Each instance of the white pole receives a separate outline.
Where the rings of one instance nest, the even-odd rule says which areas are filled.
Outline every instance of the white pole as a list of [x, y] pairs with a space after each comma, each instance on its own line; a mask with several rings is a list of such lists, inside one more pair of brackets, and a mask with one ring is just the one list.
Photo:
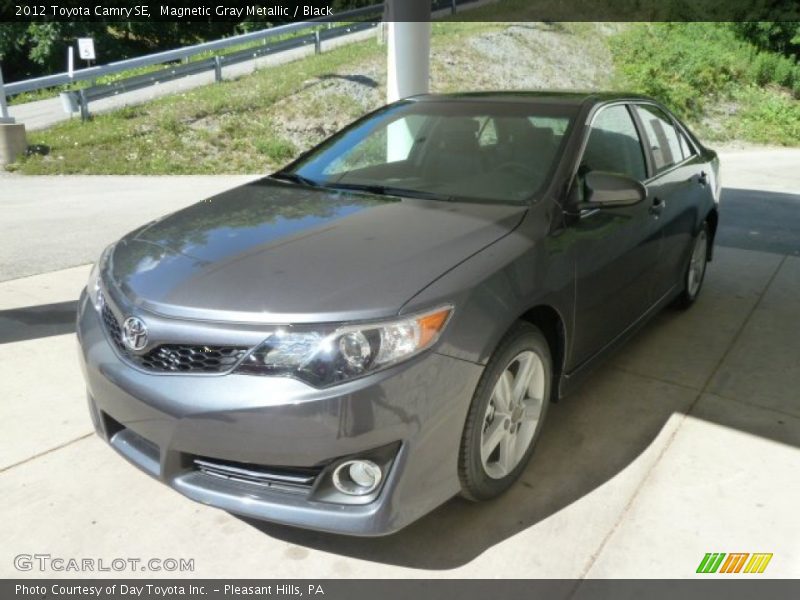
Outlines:
[[10, 117], [8, 110], [5, 91], [4, 83], [2, 73], [2, 65], [0, 65], [0, 123], [14, 123], [14, 119]]
[[399, 99], [429, 92], [431, 17], [431, 4], [429, 0], [390, 0], [386, 2], [384, 19], [387, 23], [387, 101], [391, 103]]
[[388, 31], [387, 101], [391, 102], [414, 95], [427, 93], [429, 89], [430, 66], [430, 43], [431, 27], [430, 22], [395, 22], [391, 21], [387, 23]]
[[67, 70], [68, 72], [68, 76], [71, 80], [74, 76], [74, 49], [71, 44], [68, 48], [68, 66]]
[[[428, 93], [430, 74], [430, 44], [431, 28], [430, 21], [431, 5], [429, 0], [389, 0], [386, 4], [385, 18], [387, 30], [387, 101], [391, 103], [403, 98]], [[405, 120], [400, 120], [389, 125], [387, 132], [387, 161], [405, 160], [413, 143], [414, 135], [410, 130]]]

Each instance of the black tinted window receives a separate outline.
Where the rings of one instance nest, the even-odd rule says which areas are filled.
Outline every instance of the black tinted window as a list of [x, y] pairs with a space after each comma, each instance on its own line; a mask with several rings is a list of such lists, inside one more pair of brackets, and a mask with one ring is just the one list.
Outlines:
[[660, 172], [683, 160], [683, 155], [678, 135], [672, 122], [663, 111], [651, 105], [641, 105], [636, 108], [642, 122], [645, 134], [652, 152], [655, 171]]
[[584, 172], [589, 170], [604, 171], [623, 174], [640, 181], [646, 179], [646, 169], [642, 146], [635, 125], [626, 107], [620, 105], [602, 109], [593, 122], [581, 165]]
[[445, 197], [505, 202], [525, 201], [546, 184], [576, 108], [569, 106], [515, 102], [431, 102], [401, 102], [386, 108], [329, 139], [300, 160], [293, 169], [296, 173], [321, 185], [330, 187], [385, 186], [398, 193], [418, 192]]

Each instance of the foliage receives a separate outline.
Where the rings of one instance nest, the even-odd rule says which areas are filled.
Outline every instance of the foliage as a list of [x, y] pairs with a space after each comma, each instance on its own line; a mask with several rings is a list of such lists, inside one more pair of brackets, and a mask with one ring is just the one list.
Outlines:
[[269, 172], [287, 163], [299, 151], [292, 142], [281, 137], [273, 121], [275, 103], [296, 94], [313, 81], [347, 65], [367, 60], [383, 50], [371, 40], [344, 46], [320, 55], [312, 55], [302, 60], [262, 70], [242, 79], [225, 81], [96, 116], [86, 123], [74, 119], [45, 130], [28, 132], [28, 143], [47, 145], [51, 150], [47, 156], [30, 156], [7, 168], [31, 174], [59, 173], [129, 174], [250, 173]]
[[[794, 58], [763, 49], [740, 37], [742, 24], [696, 23], [645, 23], [633, 25], [610, 41], [617, 69], [618, 85], [659, 98], [678, 114], [698, 126], [700, 132], [713, 138], [730, 139], [736, 136], [754, 141], [798, 144], [800, 137], [791, 137], [800, 122], [800, 111], [797, 100], [800, 96], [800, 66]], [[719, 114], [720, 104], [730, 105], [728, 126], [714, 130], [704, 129], [704, 122], [709, 114]]]
[[[99, 60], [106, 63], [215, 39], [280, 24], [279, 19], [273, 22], [257, 21], [228, 22], [215, 20], [169, 22], [153, 20], [149, 21], [47, 22], [32, 22], [28, 23], [0, 22], [0, 63], [2, 63], [4, 78], [7, 82], [45, 75], [66, 70], [66, 48], [79, 37], [93, 37]], [[334, 0], [332, 5], [335, 10], [344, 10], [374, 4], [375, 0]]]
[[730, 24], [740, 38], [748, 41], [761, 50], [774, 51], [788, 57], [797, 57], [800, 53], [800, 22], [794, 21], [744, 21]]
[[650, 23], [633, 26], [612, 40], [612, 48], [620, 74], [627, 84], [642, 92], [660, 97], [674, 109], [686, 116], [699, 114], [707, 101], [728, 93], [737, 86], [774, 84], [788, 88], [800, 97], [800, 67], [794, 60], [772, 52], [758, 50], [755, 46], [738, 38], [732, 28], [723, 23]]
[[[333, 74], [361, 74], [375, 65], [384, 65], [385, 48], [371, 40], [343, 46], [325, 53], [265, 69], [238, 80], [205, 86], [99, 116], [84, 124], [76, 119], [45, 130], [29, 132], [29, 143], [46, 145], [52, 150], [48, 156], [31, 155], [8, 168], [29, 174], [133, 174], [252, 173], [265, 172], [282, 166], [306, 146], [302, 137], [289, 139], [292, 127], [284, 127], [288, 106], [296, 107], [298, 120], [322, 114], [324, 122], [344, 122], [365, 109], [350, 96], [321, 85], [319, 94], [302, 95]], [[796, 90], [797, 65], [740, 39], [729, 24], [708, 23], [662, 24], [632, 24], [613, 28], [612, 46], [619, 80], [614, 86], [657, 96], [686, 118], [699, 134], [709, 140], [743, 139], [761, 143], [800, 144], [800, 102], [775, 82], [792, 80]], [[473, 74], [486, 65], [471, 54], [455, 64], [469, 66], [465, 71], [452, 68], [453, 48], [467, 48], [474, 37], [484, 35], [493, 28], [505, 29], [504, 23], [438, 22], [433, 25], [433, 61], [453, 77], [453, 90], [475, 83]], [[606, 43], [597, 39], [596, 29], [580, 24], [565, 29], [587, 46]], [[451, 89], [445, 77], [434, 72], [440, 89]], [[475, 12], [496, 9], [493, 3]]]
[[777, 94], [770, 90], [750, 86], [734, 92], [734, 98], [739, 107], [737, 113], [727, 121], [727, 128], [720, 137], [724, 139], [742, 139], [764, 144], [797, 145], [800, 141], [800, 103], [785, 94]]

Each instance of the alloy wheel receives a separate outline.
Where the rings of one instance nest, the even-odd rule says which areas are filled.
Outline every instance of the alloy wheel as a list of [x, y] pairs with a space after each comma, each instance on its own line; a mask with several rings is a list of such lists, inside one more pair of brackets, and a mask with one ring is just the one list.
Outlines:
[[502, 479], [513, 471], [526, 453], [535, 435], [544, 404], [546, 376], [542, 359], [534, 351], [526, 350], [512, 359], [503, 371], [494, 388], [485, 413], [480, 445], [481, 462], [486, 473], [491, 479]]
[[687, 290], [690, 297], [696, 296], [702, 283], [707, 263], [708, 243], [707, 235], [705, 230], [701, 230], [696, 239], [691, 258], [687, 278]]

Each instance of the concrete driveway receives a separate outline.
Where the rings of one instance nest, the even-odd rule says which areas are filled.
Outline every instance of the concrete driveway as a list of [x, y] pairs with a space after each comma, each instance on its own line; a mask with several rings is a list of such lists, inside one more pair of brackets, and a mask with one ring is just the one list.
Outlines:
[[[89, 266], [68, 268], [133, 226], [150, 218], [157, 206], [126, 214], [124, 223], [108, 210], [94, 212], [92, 242], [72, 257], [58, 238], [68, 234], [37, 223], [51, 219], [67, 228], [79, 225], [55, 217], [56, 211], [103, 202], [102, 194], [133, 188], [124, 177], [90, 181], [1, 179], [0, 186], [17, 185], [16, 209], [32, 237], [17, 234], [12, 250], [4, 240], [0, 249], [0, 358], [2, 444], [0, 448], [0, 577], [83, 576], [87, 573], [17, 572], [12, 557], [22, 553], [45, 553], [64, 558], [194, 558], [195, 571], [166, 575], [204, 577], [549, 577], [691, 577], [706, 552], [766, 552], [774, 555], [762, 577], [800, 576], [800, 479], [800, 335], [800, 178], [780, 164], [800, 164], [800, 151], [748, 150], [725, 154], [723, 210], [718, 249], [699, 302], [687, 313], [665, 311], [589, 379], [578, 393], [553, 407], [536, 456], [518, 485], [497, 501], [476, 505], [455, 499], [399, 534], [381, 539], [353, 539], [252, 522], [189, 501], [130, 466], [91, 433], [72, 331], [74, 301], [88, 274]], [[167, 178], [146, 184], [150, 200], [164, 199], [164, 212], [207, 190], [195, 179]], [[35, 191], [39, 185], [61, 189], [59, 207]], [[8, 234], [7, 195], [0, 198], [0, 240]], [[126, 570], [125, 576], [165, 575]]]

